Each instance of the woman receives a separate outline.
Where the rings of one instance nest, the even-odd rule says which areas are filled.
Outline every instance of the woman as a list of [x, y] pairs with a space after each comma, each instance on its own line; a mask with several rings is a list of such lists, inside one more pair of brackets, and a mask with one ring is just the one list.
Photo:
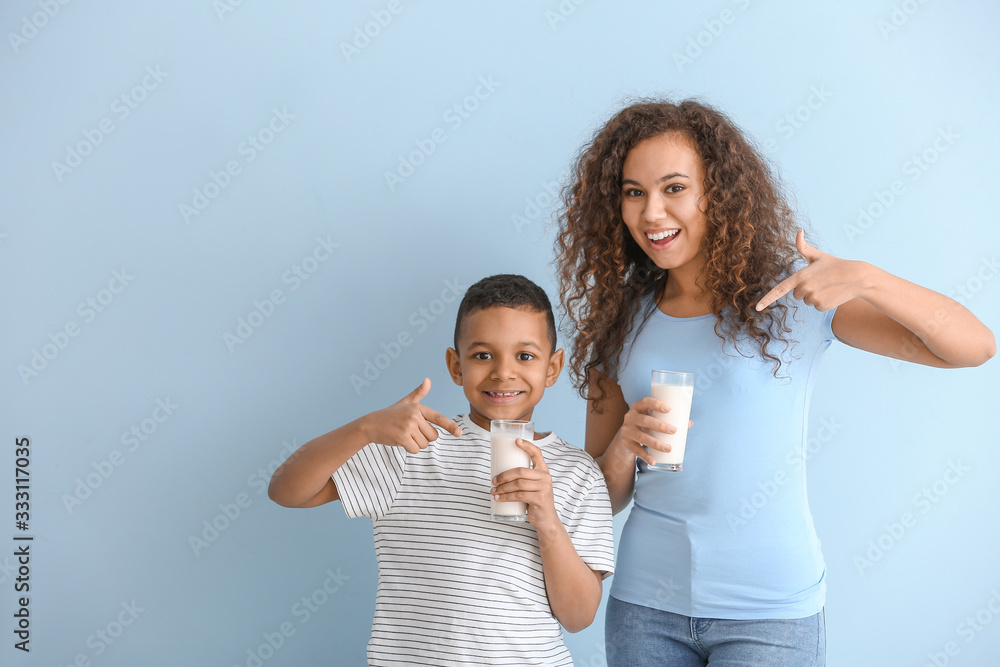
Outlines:
[[[877, 354], [943, 368], [980, 365], [996, 353], [993, 334], [959, 303], [865, 263], [839, 259], [809, 246], [766, 163], [724, 114], [691, 100], [632, 104], [614, 116], [580, 154], [562, 214], [558, 245], [562, 301], [578, 332], [570, 362], [572, 376], [588, 404], [586, 448], [601, 464], [616, 513], [635, 501], [623, 534], [606, 619], [608, 665], [823, 665], [825, 660], [825, 568], [805, 494], [804, 443], [810, 391], [822, 353], [834, 339]], [[648, 414], [670, 408], [650, 396], [650, 370], [694, 371], [697, 381], [683, 473], [652, 472], [650, 449], [669, 450], [649, 432], [674, 432], [674, 427]], [[773, 492], [753, 515], [739, 509], [763, 485]]]

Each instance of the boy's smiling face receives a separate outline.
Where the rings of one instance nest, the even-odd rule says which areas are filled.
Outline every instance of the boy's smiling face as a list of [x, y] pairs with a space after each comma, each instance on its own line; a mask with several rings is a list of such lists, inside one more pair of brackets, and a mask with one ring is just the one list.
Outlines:
[[471, 418], [478, 425], [488, 431], [492, 419], [530, 420], [533, 409], [547, 388], [554, 384], [562, 369], [564, 358], [563, 350], [552, 351], [553, 344], [548, 334], [548, 325], [545, 313], [524, 308], [513, 308], [500, 306], [476, 310], [466, 315], [461, 324], [457, 350], [449, 348], [446, 354], [446, 361], [453, 380], [460, 385], [469, 401]]

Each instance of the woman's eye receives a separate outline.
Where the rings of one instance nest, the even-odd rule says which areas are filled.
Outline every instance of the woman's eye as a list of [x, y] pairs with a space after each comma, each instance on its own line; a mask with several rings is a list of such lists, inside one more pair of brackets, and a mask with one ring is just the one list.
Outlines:
[[666, 190], [669, 193], [676, 193], [681, 191], [685, 188], [679, 184], [674, 184], [667, 187]]
[[642, 191], [638, 189], [630, 188], [625, 190], [625, 197], [635, 197], [642, 196]]

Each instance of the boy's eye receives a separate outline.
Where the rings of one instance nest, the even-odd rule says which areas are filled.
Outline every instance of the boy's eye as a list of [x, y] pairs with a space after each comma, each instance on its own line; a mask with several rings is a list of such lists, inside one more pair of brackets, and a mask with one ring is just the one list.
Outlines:
[[490, 353], [486, 352], [477, 352], [472, 355], [474, 359], [483, 360], [487, 360], [491, 358]]
[[520, 361], [529, 361], [534, 359], [534, 355], [529, 353], [523, 352], [517, 355], [517, 359]]

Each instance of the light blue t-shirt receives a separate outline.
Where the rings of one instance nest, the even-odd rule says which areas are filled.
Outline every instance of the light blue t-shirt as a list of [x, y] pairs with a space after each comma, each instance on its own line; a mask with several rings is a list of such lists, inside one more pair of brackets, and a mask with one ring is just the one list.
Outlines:
[[767, 348], [784, 359], [777, 378], [749, 339], [738, 343], [744, 357], [714, 332], [715, 315], [675, 319], [655, 309], [643, 327], [626, 344], [617, 380], [629, 405], [650, 394], [651, 369], [695, 372], [697, 376], [682, 473], [651, 471], [639, 460], [634, 503], [620, 541], [616, 573], [610, 594], [619, 600], [693, 617], [739, 619], [800, 618], [819, 613], [825, 601], [825, 566], [807, 500], [805, 464], [809, 399], [822, 353], [834, 338], [831, 327], [834, 311], [820, 312], [788, 297], [789, 350], [776, 340]]

